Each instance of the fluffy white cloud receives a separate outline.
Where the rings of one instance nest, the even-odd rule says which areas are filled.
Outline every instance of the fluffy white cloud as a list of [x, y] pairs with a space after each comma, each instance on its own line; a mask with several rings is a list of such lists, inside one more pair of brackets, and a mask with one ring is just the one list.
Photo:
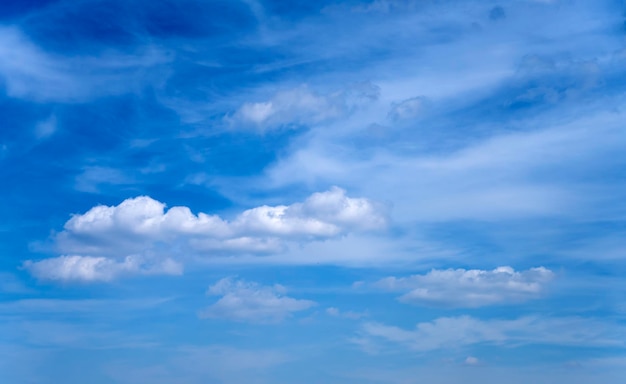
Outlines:
[[233, 125], [242, 126], [251, 126], [263, 131], [279, 128], [285, 126], [295, 126], [316, 124], [328, 121], [345, 115], [355, 107], [377, 99], [379, 94], [378, 87], [370, 83], [359, 83], [351, 86], [341, 91], [323, 95], [315, 93], [305, 86], [301, 86], [296, 88], [277, 92], [272, 98], [266, 101], [245, 103], [233, 114], [226, 117], [226, 121]]
[[133, 256], [128, 256], [122, 261], [117, 261], [111, 258], [72, 255], [46, 259], [37, 262], [27, 261], [23, 265], [32, 275], [41, 280], [94, 282], [95, 281], [108, 281], [125, 274], [153, 274], [178, 275], [182, 274], [182, 265], [170, 259], [158, 260], [149, 260], [143, 257]]
[[466, 346], [480, 343], [521, 345], [526, 344], [545, 344], [579, 346], [623, 346], [626, 333], [624, 327], [604, 321], [577, 317], [555, 318], [544, 318], [532, 316], [509, 320], [482, 320], [467, 316], [458, 317], [442, 317], [430, 322], [418, 323], [414, 329], [408, 330], [378, 323], [364, 323], [362, 343], [371, 342], [377, 339], [400, 344], [417, 351], [428, 351], [442, 349], [456, 349]]
[[67, 221], [62, 232], [55, 237], [55, 245], [60, 254], [68, 255], [36, 262], [28, 261], [23, 265], [39, 279], [59, 280], [106, 281], [125, 274], [150, 273], [173, 273], [167, 268], [159, 272], [153, 269], [164, 259], [181, 255], [267, 254], [283, 251], [290, 242], [301, 242], [338, 237], [354, 231], [369, 231], [386, 226], [386, 217], [383, 208], [366, 198], [349, 198], [344, 190], [334, 187], [325, 192], [314, 193], [303, 202], [290, 205], [262, 206], [246, 210], [231, 220], [203, 213], [194, 214], [188, 207], [179, 206], [166, 209], [165, 204], [146, 196], [128, 199], [116, 206], [99, 205], [82, 214], [77, 214]]
[[201, 313], [200, 316], [204, 318], [224, 318], [238, 321], [261, 322], [274, 322], [282, 320], [294, 312], [303, 311], [317, 304], [312, 301], [295, 299], [291, 297], [285, 296], [286, 289], [281, 285], [267, 286], [262, 286], [256, 283], [226, 278], [219, 281], [208, 289], [207, 294], [221, 296], [219, 300]]
[[366, 198], [349, 198], [343, 189], [335, 187], [328, 191], [313, 194], [303, 202], [290, 205], [262, 206], [246, 210], [230, 221], [217, 216], [203, 213], [193, 214], [189, 208], [180, 206], [165, 209], [165, 204], [146, 196], [142, 196], [126, 200], [117, 206], [96, 206], [84, 214], [74, 215], [65, 225], [65, 230], [57, 236], [57, 243], [61, 251], [107, 255], [125, 250], [141, 251], [153, 247], [156, 243], [165, 248], [170, 244], [185, 244], [197, 249], [222, 249], [234, 251], [274, 251], [279, 249], [283, 240], [311, 240], [339, 236], [352, 231], [377, 229], [385, 226], [386, 218], [381, 208]]
[[406, 303], [440, 305], [460, 307], [478, 307], [492, 304], [517, 302], [537, 297], [542, 291], [547, 283], [553, 279], [555, 273], [543, 267], [533, 268], [518, 272], [510, 267], [499, 267], [493, 270], [470, 270], [460, 269], [432, 270], [425, 274], [399, 278], [395, 277], [388, 277], [376, 282], [375, 286], [387, 290], [405, 292], [398, 300]]

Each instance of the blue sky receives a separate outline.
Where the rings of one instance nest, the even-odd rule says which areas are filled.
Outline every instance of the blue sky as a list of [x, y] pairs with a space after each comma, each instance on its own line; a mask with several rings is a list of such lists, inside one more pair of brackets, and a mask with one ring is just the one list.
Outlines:
[[529, 383], [622, 383], [626, 373], [626, 112], [626, 7], [618, 0], [481, 0], [267, 1], [30, 0], [2, 2], [0, 13], [0, 378], [7, 383]]

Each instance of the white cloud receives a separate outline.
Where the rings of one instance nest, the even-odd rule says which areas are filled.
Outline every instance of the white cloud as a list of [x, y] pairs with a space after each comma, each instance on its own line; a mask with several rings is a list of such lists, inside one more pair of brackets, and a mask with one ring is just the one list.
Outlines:
[[276, 206], [262, 206], [246, 210], [231, 220], [203, 213], [194, 214], [188, 207], [179, 206], [166, 209], [165, 204], [146, 196], [128, 199], [116, 206], [99, 205], [82, 214], [77, 214], [67, 221], [62, 232], [54, 238], [56, 249], [62, 254], [67, 255], [35, 262], [28, 261], [23, 265], [34, 275], [42, 280], [88, 281], [106, 281], [123, 275], [153, 273], [173, 273], [171, 269], [158, 270], [157, 266], [165, 259], [195, 255], [206, 256], [241, 254], [253, 255], [283, 252], [292, 243], [334, 238], [358, 231], [368, 231], [383, 228], [387, 220], [383, 208], [366, 198], [349, 198], [344, 190], [334, 187], [325, 192], [314, 193], [303, 202]]
[[148, 49], [137, 55], [109, 54], [98, 57], [79, 57], [67, 58], [49, 54], [31, 42], [19, 29], [3, 26], [0, 30], [0, 77], [4, 78], [7, 92], [12, 97], [31, 99], [39, 101], [50, 101], [73, 102], [88, 100], [98, 96], [115, 95], [141, 90], [142, 84], [151, 81], [150, 76], [165, 77], [166, 72], [148, 71], [170, 60], [164, 53], [154, 49]]
[[245, 103], [231, 116], [226, 119], [235, 124], [251, 125], [261, 130], [275, 129], [285, 125], [302, 125], [319, 123], [339, 116], [343, 114], [342, 107], [336, 96], [324, 96], [313, 93], [306, 86], [276, 93], [270, 100], [261, 102]]
[[366, 199], [346, 197], [344, 190], [335, 187], [326, 192], [313, 194], [301, 204], [297, 203], [290, 206], [263, 206], [244, 211], [232, 224], [236, 231], [284, 236], [300, 236], [331, 237], [353, 229], [376, 229], [384, 225], [385, 220], [372, 202]]
[[441, 349], [456, 349], [475, 344], [521, 345], [528, 344], [537, 344], [592, 347], [597, 346], [610, 346], [619, 347], [624, 345], [624, 339], [626, 331], [623, 327], [601, 320], [576, 317], [554, 318], [545, 318], [530, 316], [509, 320], [482, 320], [468, 316], [442, 317], [430, 322], [418, 323], [414, 329], [408, 330], [378, 323], [367, 323], [363, 325], [363, 335], [366, 340], [372, 341], [376, 339], [403, 345], [413, 350], [423, 352]]
[[291, 297], [285, 296], [286, 289], [280, 285], [268, 286], [262, 286], [256, 283], [226, 278], [219, 281], [208, 289], [207, 294], [221, 296], [219, 300], [201, 313], [200, 316], [204, 318], [222, 318], [239, 321], [260, 322], [274, 322], [282, 320], [294, 312], [303, 311], [317, 304], [312, 301], [295, 299]]
[[[178, 206], [165, 210], [165, 204], [146, 196], [142, 196], [126, 200], [117, 206], [96, 206], [84, 214], [74, 215], [65, 225], [65, 230], [57, 236], [57, 244], [63, 252], [98, 253], [104, 254], [117, 253], [124, 249], [139, 251], [149, 248], [157, 241], [163, 245], [185, 243], [199, 249], [226, 249], [239, 252], [279, 249], [283, 240], [311, 240], [338, 236], [354, 231], [379, 229], [387, 223], [381, 207], [366, 198], [349, 198], [343, 189], [335, 187], [328, 191], [313, 194], [303, 202], [290, 205], [262, 206], [244, 211], [230, 221], [217, 216], [203, 213], [193, 214], [188, 207]], [[115, 242], [111, 245], [108, 241], [114, 238]]]
[[134, 183], [132, 179], [119, 170], [114, 168], [99, 166], [88, 166], [83, 169], [83, 172], [76, 176], [75, 181], [75, 189], [84, 192], [97, 193], [100, 191], [100, 187], [104, 185], [121, 185]]
[[84, 282], [109, 281], [121, 275], [136, 274], [142, 274], [151, 275], [155, 274], [168, 275], [182, 275], [182, 265], [170, 259], [156, 261], [137, 256], [127, 256], [121, 263], [111, 258], [73, 255], [46, 259], [39, 261], [26, 261], [23, 266], [35, 277], [40, 280], [61, 281], [69, 282], [73, 281]]
[[370, 83], [358, 83], [348, 87], [344, 90], [323, 95], [313, 92], [306, 85], [291, 89], [279, 91], [270, 99], [266, 101], [244, 103], [234, 114], [226, 117], [226, 121], [233, 125], [251, 126], [262, 131], [275, 129], [286, 126], [294, 127], [295, 126], [317, 124], [344, 116], [354, 108], [377, 99], [379, 91], [378, 87]]
[[499, 267], [493, 270], [471, 270], [459, 269], [433, 270], [423, 275], [414, 275], [407, 277], [388, 277], [376, 282], [375, 286], [387, 290], [405, 292], [398, 300], [412, 304], [439, 305], [458, 307], [477, 307], [501, 303], [506, 304], [517, 302], [534, 298], [540, 295], [546, 284], [552, 280], [554, 276], [553, 272], [543, 267], [533, 268], [523, 271], [516, 271], [510, 267]]
[[[310, 185], [340, 182], [344, 185], [356, 186], [374, 198], [393, 201], [396, 222], [440, 222], [450, 220], [483, 220], [490, 221], [515, 218], [565, 217], [596, 212], [607, 204], [602, 194], [592, 192], [596, 188], [607, 187], [600, 184], [586, 184], [578, 180], [583, 173], [620, 165], [619, 153], [624, 149], [625, 137], [621, 133], [622, 112], [594, 114], [574, 122], [563, 124], [542, 120], [528, 121], [528, 131], [497, 133], [485, 140], [472, 142], [457, 150], [443, 152], [417, 151], [391, 151], [386, 148], [378, 148], [367, 154], [363, 153], [349, 141], [338, 145], [336, 136], [327, 137], [326, 131], [314, 132], [316, 136], [267, 169], [265, 182], [274, 187], [298, 184]], [[560, 174], [560, 178], [545, 178], [549, 174]], [[533, 124], [547, 128], [531, 130]]]

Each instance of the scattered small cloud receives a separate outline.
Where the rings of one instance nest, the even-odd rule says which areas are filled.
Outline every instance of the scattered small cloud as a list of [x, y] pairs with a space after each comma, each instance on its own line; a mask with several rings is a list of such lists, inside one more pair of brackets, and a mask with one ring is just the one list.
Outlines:
[[212, 285], [206, 293], [211, 296], [221, 296], [218, 301], [200, 313], [200, 318], [219, 318], [245, 322], [267, 323], [279, 322], [297, 312], [306, 310], [316, 305], [314, 301], [297, 299], [285, 295], [286, 289], [282, 285], [262, 286], [257, 283], [229, 278], [225, 278]]
[[377, 86], [367, 82], [353, 84], [340, 91], [326, 94], [320, 94], [313, 91], [306, 86], [280, 91], [268, 100], [264, 101], [244, 103], [236, 112], [225, 117], [225, 121], [234, 127], [250, 127], [262, 132], [286, 127], [295, 128], [322, 123], [344, 116], [354, 109], [378, 99], [380, 90]]
[[497, 304], [510, 304], [539, 297], [545, 287], [554, 277], [554, 273], [543, 267], [532, 268], [524, 271], [515, 271], [512, 267], [499, 267], [493, 270], [470, 270], [460, 269], [434, 270], [422, 275], [413, 275], [406, 277], [387, 277], [376, 282], [374, 286], [385, 290], [407, 292], [398, 298], [402, 302], [419, 305], [438, 305], [456, 307], [478, 307]]

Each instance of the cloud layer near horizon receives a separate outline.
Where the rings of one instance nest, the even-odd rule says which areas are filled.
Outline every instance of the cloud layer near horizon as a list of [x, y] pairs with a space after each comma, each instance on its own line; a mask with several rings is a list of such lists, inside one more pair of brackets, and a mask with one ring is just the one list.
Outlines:
[[399, 343], [410, 349], [423, 352], [449, 348], [462, 348], [470, 345], [483, 343], [500, 345], [509, 344], [519, 345], [530, 344], [579, 346], [620, 347], [624, 346], [623, 337], [626, 328], [610, 323], [605, 323], [601, 320], [574, 317], [566, 318], [547, 318], [539, 316], [530, 316], [514, 319], [498, 319], [482, 320], [467, 316], [438, 318], [430, 322], [418, 323], [413, 330], [408, 330], [398, 327], [375, 323], [364, 323], [362, 332], [365, 337], [379, 338], [388, 342]]

